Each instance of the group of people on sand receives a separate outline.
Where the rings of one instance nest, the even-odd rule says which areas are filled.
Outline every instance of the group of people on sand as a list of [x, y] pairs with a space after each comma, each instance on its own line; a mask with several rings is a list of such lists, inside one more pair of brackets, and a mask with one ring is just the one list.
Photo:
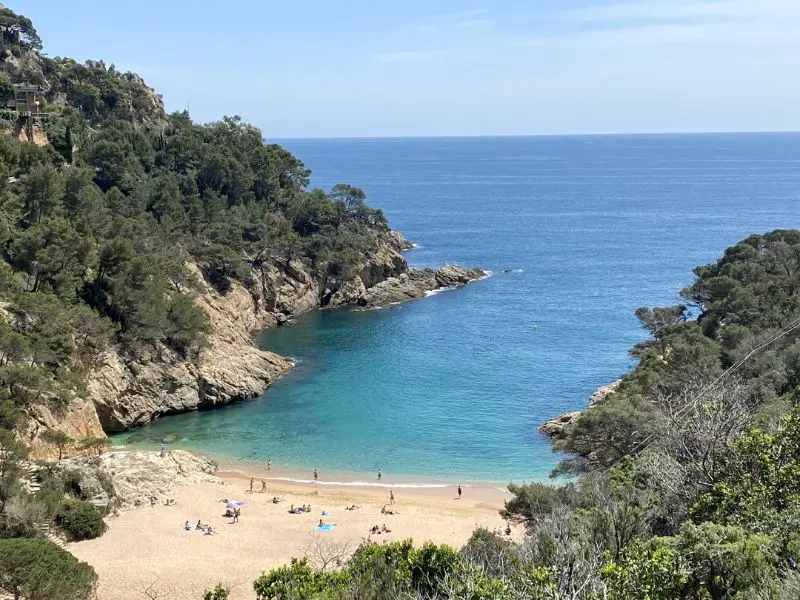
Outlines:
[[386, 534], [391, 533], [391, 530], [387, 528], [386, 524], [385, 523], [381, 526], [375, 525], [370, 529], [370, 534]]
[[291, 514], [302, 514], [311, 512], [311, 505], [304, 504], [300, 507], [295, 508], [293, 503], [288, 511]]
[[202, 521], [198, 519], [197, 523], [193, 526], [187, 519], [184, 526], [184, 530], [189, 531], [198, 531], [203, 532], [204, 535], [215, 535], [216, 533], [210, 525], [200, 523]]

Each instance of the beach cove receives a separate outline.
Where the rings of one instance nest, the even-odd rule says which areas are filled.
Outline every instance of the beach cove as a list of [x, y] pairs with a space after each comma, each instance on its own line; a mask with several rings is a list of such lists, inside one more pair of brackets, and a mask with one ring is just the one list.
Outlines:
[[[175, 600], [194, 600], [219, 581], [231, 587], [231, 600], [252, 598], [252, 581], [264, 571], [286, 564], [294, 557], [308, 556], [311, 561], [345, 559], [362, 541], [394, 541], [412, 538], [418, 544], [429, 541], [462, 547], [477, 526], [493, 529], [506, 527], [498, 513], [508, 495], [495, 488], [463, 488], [465, 494], [459, 501], [456, 486], [421, 488], [382, 488], [285, 482], [269, 479], [271, 473], [263, 470], [248, 472], [219, 470], [217, 482], [193, 482], [158, 493], [159, 500], [153, 508], [145, 501], [108, 520], [108, 531], [100, 538], [66, 546], [77, 557], [92, 564], [101, 578], [97, 596], [106, 600], [126, 600], [140, 594], [149, 586]], [[223, 499], [244, 501], [239, 522], [234, 524], [226, 517]], [[214, 536], [184, 529], [184, 522], [195, 523], [198, 519], [213, 528]], [[318, 532], [314, 529], [320, 519], [337, 526], [330, 532]], [[290, 506], [312, 505], [309, 514], [289, 514]], [[385, 525], [392, 533], [370, 534], [371, 527]], [[385, 504], [398, 514], [381, 514]], [[174, 506], [163, 506], [166, 497], [176, 500]], [[249, 493], [250, 477], [255, 477], [254, 493]], [[395, 505], [390, 506], [389, 489], [394, 491]], [[262, 479], [267, 483], [267, 493], [260, 493]], [[282, 499], [279, 504], [271, 503], [274, 495]], [[141, 489], [139, 496], [155, 493]]]

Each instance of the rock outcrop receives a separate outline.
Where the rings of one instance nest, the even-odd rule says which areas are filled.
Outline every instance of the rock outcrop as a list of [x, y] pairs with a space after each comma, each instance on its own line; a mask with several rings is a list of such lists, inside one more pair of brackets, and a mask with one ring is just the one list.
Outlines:
[[[565, 413], [547, 421], [539, 427], [539, 431], [543, 434], [550, 437], [558, 437], [562, 435], [567, 427], [575, 424], [584, 411], [574, 411]], [[586, 409], [587, 411], [606, 403], [618, 388], [622, 381], [621, 379], [597, 389], [590, 398]]]
[[196, 359], [188, 360], [173, 350], [163, 347], [136, 360], [126, 360], [115, 352], [107, 353], [101, 366], [90, 375], [88, 383], [89, 397], [95, 404], [99, 420], [105, 432], [117, 431], [146, 423], [158, 416], [177, 413], [248, 399], [259, 395], [280, 376], [292, 368], [291, 360], [257, 348], [252, 342], [252, 332], [275, 325], [278, 320], [274, 313], [257, 309], [249, 292], [235, 281], [224, 296], [202, 281], [194, 266], [201, 289], [196, 301], [208, 314], [212, 328], [207, 345]]
[[388, 278], [368, 289], [358, 298], [357, 305], [364, 307], [375, 307], [423, 297], [426, 293], [441, 289], [458, 287], [486, 276], [485, 272], [479, 269], [469, 269], [454, 265], [446, 265], [438, 270], [428, 269], [412, 269], [397, 276]]
[[159, 499], [165, 499], [175, 487], [204, 482], [223, 484], [221, 480], [214, 476], [218, 466], [213, 461], [182, 451], [172, 450], [163, 457], [157, 452], [110, 452], [94, 458], [76, 458], [59, 461], [54, 467], [57, 471], [75, 484], [80, 495], [99, 507], [115, 506], [123, 509], [147, 502], [151, 495]]

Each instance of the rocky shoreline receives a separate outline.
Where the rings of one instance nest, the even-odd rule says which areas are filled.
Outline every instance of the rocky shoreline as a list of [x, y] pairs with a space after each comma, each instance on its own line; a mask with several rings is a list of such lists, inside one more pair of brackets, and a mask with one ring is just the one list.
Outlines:
[[621, 383], [621, 378], [607, 385], [602, 386], [595, 391], [590, 398], [587, 407], [584, 411], [573, 411], [561, 414], [545, 422], [539, 427], [539, 431], [543, 434], [549, 437], [559, 437], [564, 434], [565, 429], [575, 424], [581, 415], [585, 412], [606, 403], [615, 392]]
[[462, 286], [479, 279], [486, 277], [487, 273], [479, 269], [461, 267], [457, 265], [448, 264], [437, 270], [429, 269], [412, 269], [408, 272], [385, 280], [368, 289], [358, 298], [357, 305], [363, 307], [378, 307], [386, 305], [424, 297], [427, 293], [442, 289], [450, 289]]
[[253, 336], [258, 332], [286, 322], [292, 317], [323, 308], [350, 306], [371, 308], [423, 297], [430, 291], [461, 286], [488, 275], [482, 270], [446, 265], [437, 270], [410, 268], [402, 253], [413, 246], [399, 233], [392, 231], [382, 234], [375, 250], [365, 255], [361, 271], [348, 281], [320, 281], [309, 266], [298, 260], [280, 263], [270, 262], [252, 271], [253, 284], [247, 287], [234, 280], [223, 295], [204, 280], [196, 264], [187, 265], [195, 277], [192, 289], [185, 290], [208, 315], [211, 327], [206, 346], [197, 356], [186, 357], [167, 347], [160, 346], [138, 356], [124, 356], [112, 348], [103, 355], [88, 378], [85, 394], [57, 407], [40, 406], [32, 410], [23, 435], [35, 458], [52, 459], [57, 450], [37, 438], [46, 428], [57, 428], [76, 440], [97, 437], [143, 425], [160, 416], [188, 412], [251, 399], [260, 395], [281, 376], [294, 368], [291, 359], [258, 348]]

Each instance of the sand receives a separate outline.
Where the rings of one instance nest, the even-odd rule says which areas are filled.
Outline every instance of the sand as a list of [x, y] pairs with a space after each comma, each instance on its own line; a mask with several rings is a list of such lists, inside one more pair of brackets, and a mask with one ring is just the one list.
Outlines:
[[[505, 526], [498, 513], [508, 494], [493, 488], [464, 487], [464, 496], [458, 500], [455, 487], [439, 488], [394, 489], [397, 515], [381, 515], [381, 508], [390, 501], [387, 488], [318, 485], [267, 480], [267, 494], [258, 493], [261, 484], [256, 480], [255, 493], [248, 493], [249, 477], [242, 473], [220, 472], [223, 484], [203, 483], [177, 489], [173, 495], [177, 505], [134, 508], [108, 520], [108, 530], [100, 539], [68, 544], [68, 550], [80, 559], [94, 566], [99, 576], [98, 600], [125, 600], [148, 597], [144, 593], [148, 588], [160, 597], [178, 600], [201, 599], [204, 591], [219, 582], [231, 587], [231, 600], [253, 599], [252, 583], [262, 572], [288, 563], [292, 557], [308, 556], [313, 563], [352, 551], [364, 540], [393, 541], [411, 538], [418, 544], [428, 540], [460, 548], [478, 525], [493, 530]], [[235, 524], [224, 516], [223, 498], [244, 501], [240, 522]], [[195, 524], [199, 518], [218, 532], [212, 537], [182, 528], [186, 520]], [[312, 513], [297, 515], [287, 513], [291, 505], [312, 504]], [[314, 530], [320, 519], [337, 525], [334, 531], [320, 534]], [[385, 523], [392, 533], [370, 536], [370, 527]], [[284, 499], [279, 505], [271, 502], [273, 495]], [[361, 507], [357, 510], [344, 510], [353, 503]], [[320, 517], [321, 510], [330, 511], [330, 516]]]

